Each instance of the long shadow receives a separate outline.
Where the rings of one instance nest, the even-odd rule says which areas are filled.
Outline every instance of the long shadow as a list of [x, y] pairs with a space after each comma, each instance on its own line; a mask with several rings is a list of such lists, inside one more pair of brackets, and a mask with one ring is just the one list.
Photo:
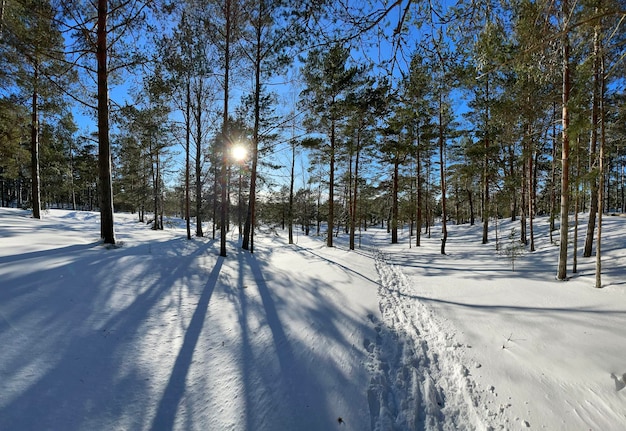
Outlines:
[[[338, 262], [334, 261], [315, 252], [310, 249], [298, 245], [294, 245], [295, 248], [302, 251], [307, 252], [312, 255], [322, 260], [341, 268], [345, 271], [351, 273], [360, 277], [368, 281], [377, 285], [379, 284], [379, 281], [374, 280], [353, 269], [342, 264]], [[363, 254], [368, 257], [372, 256]]]
[[88, 244], [77, 244], [64, 247], [47, 250], [43, 250], [11, 255], [0, 257], [0, 264], [10, 263], [22, 260], [33, 259], [43, 257], [49, 257], [57, 255], [67, 255], [74, 252], [82, 252], [88, 249], [93, 248], [100, 244], [100, 241], [96, 241]]
[[[260, 266], [255, 255], [246, 254], [248, 264], [255, 279], [265, 312], [267, 323], [270, 328], [281, 373], [280, 386], [285, 395], [286, 405], [281, 407], [282, 414], [281, 429], [317, 430], [324, 429], [325, 420], [328, 416], [324, 406], [314, 403], [315, 396], [319, 395], [321, 389], [318, 383], [312, 379], [310, 374], [296, 356], [291, 343], [285, 331], [277, 310], [274, 300], [266, 283]], [[313, 409], [319, 413], [313, 417], [308, 409]], [[305, 417], [309, 419], [309, 424], [302, 421]]]
[[468, 308], [490, 310], [504, 310], [519, 311], [542, 312], [554, 312], [577, 313], [586, 313], [606, 315], [626, 315], [626, 310], [612, 309], [596, 309], [588, 307], [533, 307], [513, 305], [498, 305], [476, 304], [471, 304], [435, 298], [426, 297], [415, 295], [410, 295], [394, 290], [393, 293], [397, 295], [425, 302], [437, 303]]
[[[157, 304], [170, 293], [172, 283], [185, 276], [193, 259], [171, 259], [166, 256], [155, 256], [157, 261], [135, 268], [127, 274], [122, 259], [137, 255], [139, 246], [85, 254], [79, 253], [62, 266], [38, 268], [7, 283], [0, 282], [0, 308], [6, 328], [0, 328], [0, 337], [12, 340], [10, 349], [4, 350], [5, 360], [0, 365], [0, 375], [27, 375], [30, 384], [8, 401], [0, 403], [0, 429], [44, 429], [48, 426], [62, 425], [64, 429], [112, 429], [124, 421], [129, 429], [138, 429], [148, 410], [149, 374], [134, 364], [137, 360], [133, 343], [142, 337], [141, 330]], [[109, 300], [112, 294], [125, 291], [132, 300], [119, 310], [110, 310]], [[201, 254], [210, 247], [210, 242], [197, 245], [190, 258]], [[27, 329], [22, 333], [24, 325], [36, 325], [37, 330]], [[80, 281], [65, 282], [76, 275], [82, 276]]]
[[245, 265], [244, 260], [247, 253], [238, 248], [238, 260], [239, 266], [237, 287], [238, 291], [239, 319], [241, 334], [242, 355], [244, 359], [244, 364], [241, 371], [244, 390], [244, 406], [246, 414], [246, 430], [253, 430], [254, 428], [255, 407], [250, 395], [253, 389], [252, 371], [247, 364], [256, 364], [250, 340], [250, 332], [248, 322], [248, 300], [246, 296], [244, 282], [244, 269]]
[[153, 430], [172, 430], [179, 404], [183, 397], [186, 389], [185, 382], [197, 343], [204, 324], [209, 302], [218, 280], [220, 272], [224, 262], [224, 257], [219, 257], [209, 277], [186, 332], [183, 343], [172, 370], [169, 381], [161, 399], [160, 403], [151, 428]]
[[291, 346], [285, 333], [274, 303], [264, 278], [263, 274], [255, 256], [251, 254], [246, 254], [247, 262], [250, 267], [258, 288], [265, 311], [268, 325], [270, 328], [278, 357], [280, 368], [284, 374], [290, 374], [290, 370], [295, 363], [294, 356]]

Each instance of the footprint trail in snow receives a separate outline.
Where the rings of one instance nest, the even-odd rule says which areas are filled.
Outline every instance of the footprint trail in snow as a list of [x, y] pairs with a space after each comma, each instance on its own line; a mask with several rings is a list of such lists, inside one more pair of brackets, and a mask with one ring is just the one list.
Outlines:
[[479, 389], [464, 362], [465, 347], [455, 341], [454, 332], [446, 329], [443, 322], [415, 296], [407, 279], [399, 268], [387, 262], [384, 254], [377, 252], [375, 259], [376, 269], [380, 278], [379, 293], [379, 304], [383, 320], [379, 322], [373, 315], [369, 316], [376, 329], [376, 340], [365, 340], [365, 346], [369, 353], [369, 365], [372, 376], [368, 391], [372, 431], [429, 430], [485, 430], [508, 429], [511, 425], [505, 414], [508, 405], [498, 405], [494, 391]]

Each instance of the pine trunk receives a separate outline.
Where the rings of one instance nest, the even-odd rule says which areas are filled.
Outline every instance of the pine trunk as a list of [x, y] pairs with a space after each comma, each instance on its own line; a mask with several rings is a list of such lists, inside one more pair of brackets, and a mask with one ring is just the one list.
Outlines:
[[564, 0], [562, 5], [564, 25], [562, 48], [563, 59], [562, 98], [562, 166], [561, 189], [560, 233], [559, 255], [558, 266], [557, 279], [561, 280], [565, 280], [567, 276], [568, 232], [569, 194], [569, 154], [570, 150], [569, 133], [569, 113], [570, 75], [570, 67], [569, 62], [570, 48], [568, 30], [569, 10], [568, 1]]
[[443, 124], [443, 103], [442, 96], [440, 93], [439, 98], [439, 146], [440, 178], [441, 186], [442, 220], [441, 254], [445, 256], [445, 249], [448, 235], [447, 228], [446, 194], [445, 162], [444, 151], [445, 146]]
[[416, 246], [421, 246], [421, 228], [423, 223], [422, 204], [422, 190], [421, 167], [421, 153], [419, 145], [419, 132], [418, 134], [418, 143], [416, 153], [416, 193]]
[[336, 138], [335, 133], [335, 121], [334, 118], [331, 122], [330, 151], [329, 181], [328, 217], [327, 242], [327, 247], [333, 247], [334, 212], [334, 191], [335, 157], [335, 142]]
[[32, 186], [32, 196], [31, 200], [33, 209], [32, 218], [41, 219], [40, 174], [39, 138], [39, 124], [38, 119], [39, 115], [38, 108], [38, 89], [39, 69], [37, 60], [35, 60], [34, 68], [33, 85], [31, 127], [31, 164]]
[[391, 244], [398, 244], [398, 207], [399, 171], [399, 159], [396, 155], [394, 162], [392, 193], [392, 204], [391, 227]]
[[490, 214], [489, 213], [490, 190], [489, 179], [489, 155], [490, 147], [489, 120], [490, 115], [488, 102], [489, 100], [489, 78], [487, 77], [485, 81], [487, 106], [486, 105], [485, 126], [484, 151], [483, 160], [483, 183], [482, 206], [483, 215], [482, 244], [488, 244], [488, 227]]
[[97, 65], [97, 82], [98, 116], [99, 168], [100, 188], [101, 236], [105, 244], [115, 244], [113, 210], [113, 202], [111, 148], [109, 137], [109, 115], [108, 92], [107, 45], [107, 26], [108, 0], [98, 0], [97, 41], [96, 53]]
[[220, 256], [227, 257], [226, 246], [227, 224], [227, 162], [227, 146], [229, 134], [229, 117], [228, 113], [229, 91], [230, 53], [231, 25], [231, 0], [225, 0], [225, 15], [226, 19], [225, 28], [224, 72], [224, 87], [223, 118], [221, 138], [220, 147], [221, 145], [221, 162], [219, 179], [219, 183], [221, 195], [220, 220]]
[[597, 152], [598, 128], [598, 110], [600, 86], [601, 77], [599, 72], [600, 54], [599, 56], [600, 44], [599, 31], [597, 25], [594, 30], [593, 63], [593, 91], [591, 119], [591, 129], [589, 150], [590, 162], [589, 171], [592, 173], [590, 181], [590, 189], [591, 193], [590, 202], [590, 209], [584, 248], [583, 257], [589, 257], [592, 255], [593, 241], [593, 237], [596, 221], [596, 215], [599, 209], [599, 176], [593, 175], [593, 173], [597, 173], [599, 164]]
[[598, 52], [600, 59], [600, 74], [601, 78], [600, 89], [600, 139], [599, 162], [599, 173], [598, 177], [599, 181], [598, 194], [598, 221], [597, 230], [596, 253], [596, 267], [595, 288], [602, 288], [601, 274], [602, 268], [601, 253], [602, 221], [604, 209], [604, 166], [604, 162], [606, 139], [605, 112], [604, 103], [605, 84], [604, 57], [601, 45], [599, 43]]
[[187, 239], [191, 240], [190, 215], [190, 137], [191, 133], [190, 116], [191, 101], [190, 86], [190, 79], [188, 75], [186, 78], [186, 106], [185, 129], [186, 134], [185, 139], [185, 152], [186, 156], [185, 173], [185, 215], [186, 223]]
[[202, 78], [200, 78], [198, 83], [199, 85], [197, 96], [196, 135], [196, 149], [195, 172], [196, 215], [196, 237], [203, 237], [202, 220], [202, 183], [201, 178], [202, 172], [201, 168], [202, 154], [202, 102]]

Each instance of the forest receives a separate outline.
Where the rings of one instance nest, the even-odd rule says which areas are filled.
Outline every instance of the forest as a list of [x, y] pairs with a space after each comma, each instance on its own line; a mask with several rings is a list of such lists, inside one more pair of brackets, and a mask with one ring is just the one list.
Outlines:
[[[489, 226], [504, 218], [517, 222], [519, 240], [531, 253], [535, 246], [534, 217], [550, 216], [549, 240], [560, 247], [557, 279], [566, 279], [569, 248], [578, 236], [584, 239], [584, 257], [597, 256], [596, 287], [600, 287], [602, 215], [626, 213], [625, 1], [621, 0], [469, 0], [430, 2], [407, 0], [302, 0], [193, 0], [170, 2], [163, 0], [2, 0], [0, 4], [0, 205], [32, 209], [33, 218], [43, 218], [47, 208], [98, 210], [103, 243], [116, 244], [114, 212], [130, 212], [155, 229], [163, 229], [164, 215], [177, 215], [187, 219], [187, 235], [220, 237], [220, 255], [226, 256], [226, 232], [239, 230], [242, 248], [254, 252], [254, 227], [262, 223], [288, 229], [290, 243], [297, 228], [307, 235], [325, 235], [329, 248], [338, 232], [349, 234], [349, 248], [357, 248], [358, 232], [374, 225], [387, 227], [392, 243], [398, 243], [398, 230], [409, 229], [412, 243], [419, 247], [422, 235], [441, 236], [441, 254], [446, 254], [447, 224], [482, 224], [482, 243], [490, 242]], [[579, 227], [578, 213], [589, 212], [589, 217]]]

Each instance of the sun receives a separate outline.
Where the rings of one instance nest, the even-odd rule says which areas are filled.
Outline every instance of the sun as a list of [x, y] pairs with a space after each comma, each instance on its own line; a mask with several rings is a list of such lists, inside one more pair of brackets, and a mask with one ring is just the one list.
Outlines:
[[242, 161], [246, 159], [247, 157], [247, 150], [244, 146], [240, 144], [235, 144], [231, 149], [231, 154], [232, 158], [236, 161]]

